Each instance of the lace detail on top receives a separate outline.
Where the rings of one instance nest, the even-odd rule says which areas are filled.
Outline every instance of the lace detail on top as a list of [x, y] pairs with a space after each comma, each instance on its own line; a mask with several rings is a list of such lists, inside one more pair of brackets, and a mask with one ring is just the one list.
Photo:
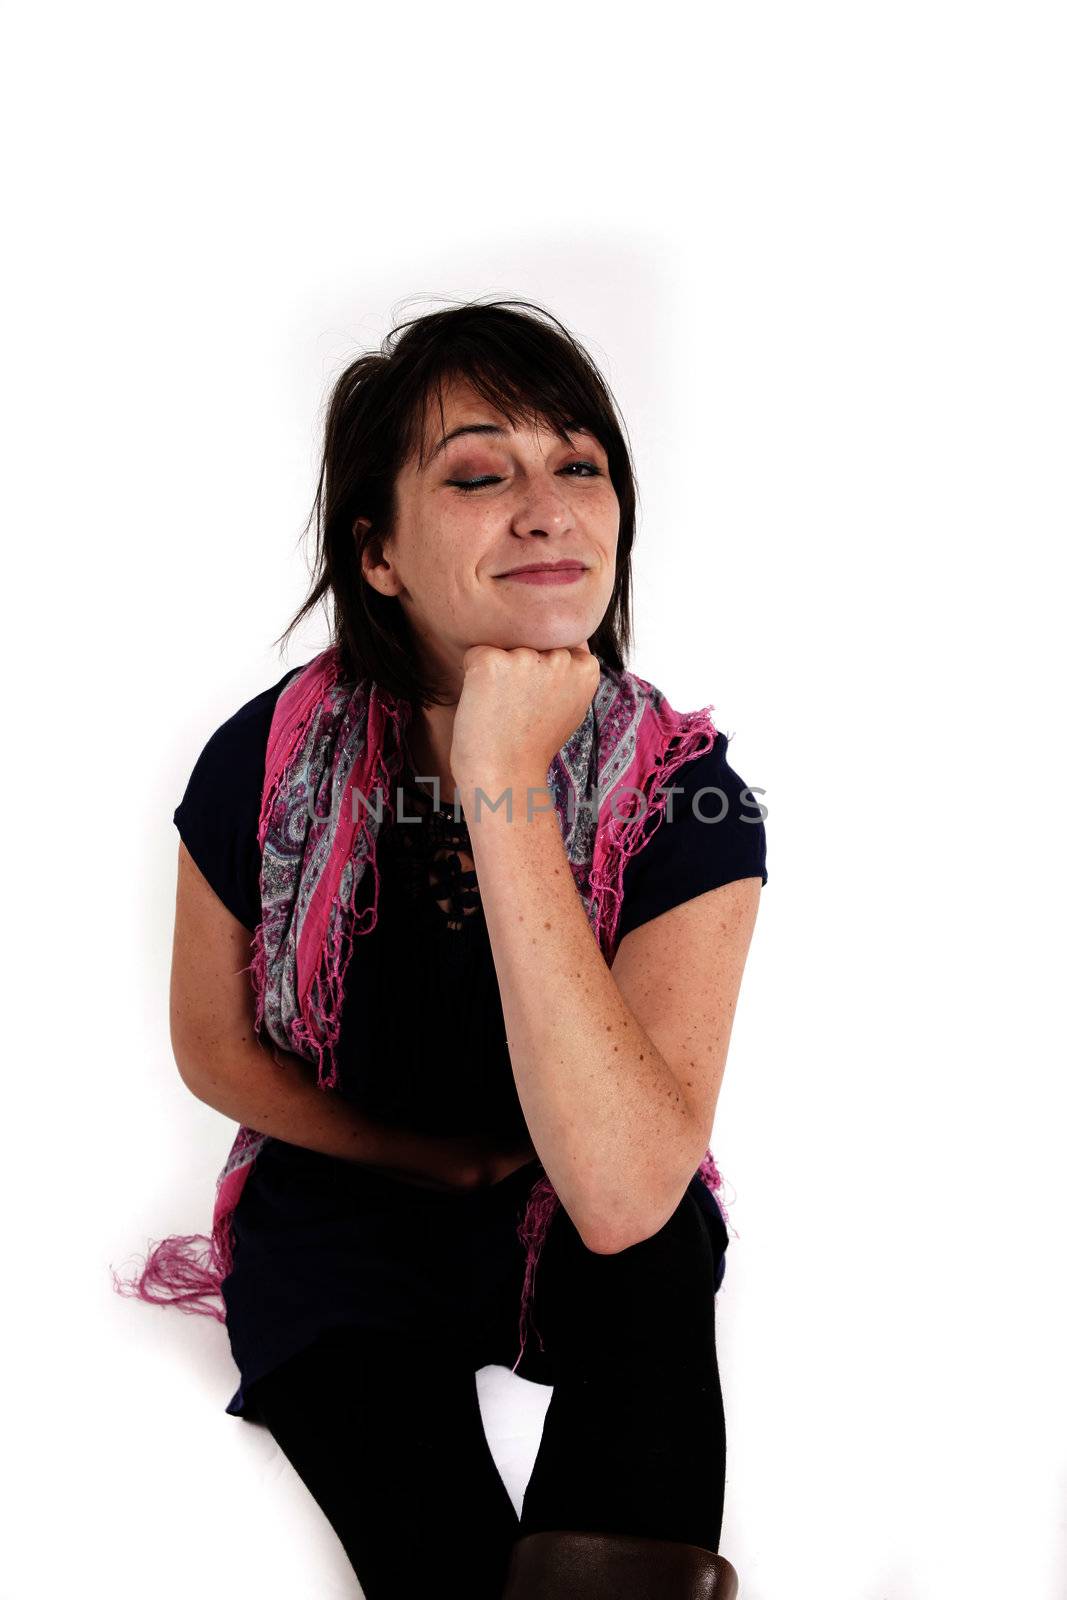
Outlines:
[[[481, 905], [466, 819], [455, 819], [452, 807], [434, 808], [432, 795], [415, 783], [409, 767], [404, 767], [397, 783], [403, 787], [403, 819], [421, 818], [417, 820], [395, 820], [384, 835], [403, 892], [410, 901], [429, 909], [436, 923], [452, 933], [462, 933], [480, 911]], [[397, 810], [401, 807], [398, 789]]]

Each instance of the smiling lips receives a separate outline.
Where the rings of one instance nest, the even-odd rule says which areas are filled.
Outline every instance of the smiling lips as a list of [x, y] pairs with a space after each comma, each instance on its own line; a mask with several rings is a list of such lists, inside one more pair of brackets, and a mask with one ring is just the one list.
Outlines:
[[498, 575], [499, 577], [529, 584], [563, 584], [577, 581], [587, 569], [581, 563], [574, 561], [562, 561], [557, 563], [548, 562], [527, 564]]

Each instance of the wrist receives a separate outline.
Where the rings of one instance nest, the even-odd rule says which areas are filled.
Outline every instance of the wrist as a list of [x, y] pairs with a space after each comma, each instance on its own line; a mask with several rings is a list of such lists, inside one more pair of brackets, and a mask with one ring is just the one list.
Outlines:
[[529, 768], [521, 771], [497, 772], [479, 772], [476, 776], [469, 774], [455, 780], [465, 818], [469, 823], [498, 818], [515, 821], [529, 821], [554, 809], [553, 794], [547, 782], [547, 772], [539, 774]]

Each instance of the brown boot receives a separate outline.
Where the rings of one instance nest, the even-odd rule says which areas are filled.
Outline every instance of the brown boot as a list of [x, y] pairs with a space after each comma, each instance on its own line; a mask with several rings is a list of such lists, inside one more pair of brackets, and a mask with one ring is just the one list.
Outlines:
[[722, 1556], [693, 1544], [635, 1536], [576, 1531], [546, 1531], [521, 1536], [514, 1545], [502, 1600], [737, 1600], [738, 1576], [732, 1565]]

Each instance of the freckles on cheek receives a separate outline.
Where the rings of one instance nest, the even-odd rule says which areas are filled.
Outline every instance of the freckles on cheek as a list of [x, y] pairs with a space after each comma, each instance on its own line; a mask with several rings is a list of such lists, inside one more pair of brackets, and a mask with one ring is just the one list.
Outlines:
[[450, 616], [457, 617], [469, 612], [479, 599], [477, 575], [461, 562], [440, 569], [437, 579], [437, 593]]

